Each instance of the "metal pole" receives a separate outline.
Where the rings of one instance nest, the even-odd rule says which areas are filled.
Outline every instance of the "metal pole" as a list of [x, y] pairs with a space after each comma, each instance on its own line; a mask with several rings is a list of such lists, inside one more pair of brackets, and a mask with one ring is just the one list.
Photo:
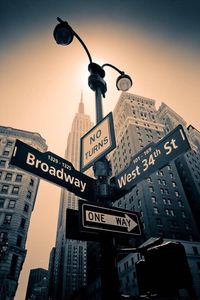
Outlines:
[[[101, 282], [102, 300], [120, 299], [119, 292], [119, 283], [117, 267], [116, 260], [116, 252], [115, 237], [106, 236], [101, 239], [100, 243], [101, 249]], [[94, 165], [94, 173], [97, 178], [98, 192], [98, 198], [100, 202], [104, 202], [103, 204], [110, 207], [110, 203], [102, 200], [104, 197], [109, 195], [109, 188], [108, 179], [110, 175], [110, 165], [105, 157], [98, 161]], [[96, 123], [100, 122], [103, 118], [102, 101], [102, 94], [101, 87], [97, 86], [95, 90], [96, 112]]]
[[100, 87], [97, 87], [95, 91], [95, 95], [96, 107], [96, 123], [100, 122], [103, 118], [102, 100], [102, 96], [101, 89]]

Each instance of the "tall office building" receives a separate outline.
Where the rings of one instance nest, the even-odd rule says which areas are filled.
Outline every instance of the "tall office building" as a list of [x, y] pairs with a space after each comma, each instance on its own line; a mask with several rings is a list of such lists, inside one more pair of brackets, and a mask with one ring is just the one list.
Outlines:
[[[199, 190], [200, 184], [200, 151], [199, 147], [200, 143], [200, 135], [198, 131], [190, 125], [188, 128], [186, 122], [175, 112], [163, 102], [157, 111], [155, 104], [155, 100], [128, 93], [122, 93], [116, 106], [113, 113], [115, 126], [115, 131], [117, 148], [112, 152], [110, 157], [113, 170], [113, 175], [117, 174], [127, 166], [128, 166], [133, 156], [151, 142], [156, 142], [173, 129], [179, 124], [183, 125], [184, 130], [188, 137], [192, 149], [167, 165], [163, 168], [153, 173], [145, 180], [140, 183], [122, 198], [115, 202], [115, 206], [139, 212], [140, 217], [146, 241], [153, 238], [160, 237], [170, 240], [175, 240], [182, 241], [185, 247], [191, 269], [195, 283], [195, 287], [198, 294], [200, 293], [199, 287], [199, 275], [200, 262], [199, 258], [200, 240], [199, 219], [198, 215], [200, 194]], [[123, 286], [123, 290], [130, 291], [136, 290], [137, 282], [135, 271], [135, 263], [137, 259], [137, 255], [129, 255], [119, 263], [119, 273], [121, 282]], [[153, 165], [155, 156], [151, 162]]]
[[[119, 199], [115, 204], [116, 206], [139, 212], [146, 239], [153, 237], [158, 237], [162, 236], [169, 239], [178, 239], [190, 241], [200, 241], [200, 236], [191, 207], [187, 197], [175, 163], [173, 160], [167, 166], [156, 172], [140, 183], [127, 194], [123, 199]], [[164, 104], [157, 110], [155, 106], [155, 100], [127, 93], [122, 93], [114, 111], [114, 115], [115, 131], [117, 143], [117, 148], [113, 151], [111, 159], [114, 174], [118, 174], [122, 170], [130, 163], [132, 157], [145, 147], [148, 144], [152, 142], [158, 142], [166, 133], [174, 128], [181, 123], [187, 132], [185, 121], [173, 111], [168, 108], [168, 115], [163, 116]], [[152, 156], [152, 164], [155, 160]]]
[[[54, 299], [68, 299], [73, 292], [86, 284], [86, 261], [87, 255], [86, 242], [66, 239], [65, 235], [66, 227], [66, 212], [67, 208], [78, 210], [78, 199], [74, 194], [63, 189], [61, 193], [56, 240], [55, 252], [54, 273], [53, 283], [54, 289], [53, 293], [54, 295]], [[68, 136], [66, 152], [65, 153], [65, 159], [71, 162], [78, 171], [80, 167], [80, 139], [92, 126], [89, 116], [84, 113], [84, 105], [81, 96], [81, 102], [80, 100], [78, 111], [75, 116], [72, 124], [71, 131]]]
[[[182, 120], [181, 124], [185, 127], [185, 131], [187, 134], [191, 147], [191, 151], [189, 151], [185, 154], [179, 157], [175, 162], [182, 184], [195, 220], [197, 226], [200, 233], [200, 220], [199, 216], [200, 212], [200, 200], [199, 202], [200, 196], [200, 132], [191, 125], [186, 128], [186, 123]], [[160, 118], [165, 125], [168, 130], [172, 130], [180, 120], [180, 117], [170, 108], [165, 104], [163, 102], [158, 111]]]
[[10, 165], [9, 162], [14, 146], [16, 138], [24, 142], [41, 151], [45, 151], [47, 148], [45, 141], [39, 134], [22, 130], [15, 129], [8, 127], [0, 126], [0, 299], [3, 300], [13, 299], [15, 295], [21, 270], [26, 256], [26, 251], [25, 247], [30, 220], [32, 211], [33, 211], [39, 184], [39, 180], [38, 178], [27, 173]]

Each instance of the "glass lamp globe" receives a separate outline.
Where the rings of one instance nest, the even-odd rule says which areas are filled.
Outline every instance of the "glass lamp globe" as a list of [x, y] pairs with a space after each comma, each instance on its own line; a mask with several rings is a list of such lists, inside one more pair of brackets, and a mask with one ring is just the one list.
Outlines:
[[57, 43], [57, 44], [64, 45], [68, 45], [72, 42], [74, 35], [72, 28], [69, 26], [67, 22], [60, 22], [55, 28], [53, 34], [55, 39]]
[[131, 87], [132, 85], [132, 81], [130, 77], [131, 76], [125, 75], [127, 74], [124, 74], [120, 75], [117, 79], [116, 85], [118, 90], [124, 91], [128, 91]]

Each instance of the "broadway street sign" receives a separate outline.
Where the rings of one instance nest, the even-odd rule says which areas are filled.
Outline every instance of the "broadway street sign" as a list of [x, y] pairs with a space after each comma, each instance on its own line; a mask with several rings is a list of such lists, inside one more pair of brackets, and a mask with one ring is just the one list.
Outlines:
[[80, 158], [81, 168], [80, 168], [82, 172], [89, 168], [90, 167], [98, 160], [107, 154], [116, 147], [115, 137], [114, 130], [113, 122], [112, 113], [109, 113], [106, 117], [82, 137], [80, 141], [81, 143], [81, 154]]
[[104, 207], [96, 205], [95, 204], [82, 201], [79, 201], [80, 217], [81, 228], [84, 232], [85, 230], [90, 232], [92, 231], [100, 233], [104, 231], [104, 232], [108, 233], [108, 232], [120, 234], [124, 234], [133, 236], [135, 235], [139, 236], [142, 234], [140, 224], [138, 213], [131, 211], [116, 208]]
[[117, 190], [127, 191], [134, 187], [134, 186], [154, 172], [168, 164], [171, 161], [191, 148], [190, 146], [182, 126], [179, 125], [162, 139], [157, 143], [151, 143], [140, 152], [134, 156], [129, 166], [115, 177], [111, 179], [115, 184]]
[[94, 200], [95, 184], [95, 180], [78, 171], [74, 169], [73, 165], [68, 161], [62, 158], [51, 152], [47, 152], [43, 153], [28, 145], [17, 139], [12, 156], [10, 162], [10, 164], [20, 168], [26, 171], [36, 175], [42, 178], [54, 183], [67, 189], [71, 192], [80, 197], [89, 200]]

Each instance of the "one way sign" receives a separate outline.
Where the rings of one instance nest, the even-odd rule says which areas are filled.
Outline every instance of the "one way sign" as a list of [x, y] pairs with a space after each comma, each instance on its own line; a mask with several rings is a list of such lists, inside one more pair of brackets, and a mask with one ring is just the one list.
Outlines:
[[131, 211], [115, 208], [104, 207], [88, 202], [80, 201], [79, 211], [81, 210], [79, 214], [81, 219], [80, 221], [81, 225], [81, 231], [94, 231], [97, 233], [103, 232], [115, 234], [139, 235], [141, 235], [141, 228], [138, 213]]

